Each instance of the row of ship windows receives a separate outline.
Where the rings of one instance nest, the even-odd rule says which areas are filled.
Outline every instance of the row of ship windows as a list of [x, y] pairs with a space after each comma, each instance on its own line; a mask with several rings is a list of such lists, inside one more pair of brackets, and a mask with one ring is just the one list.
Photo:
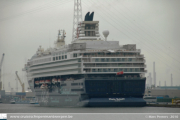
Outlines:
[[108, 69], [104, 68], [106, 69], [92, 69], [92, 72], [117, 72], [121, 71], [128, 72], [142, 72], [143, 70], [139, 68], [118, 68], [120, 69], [116, 68], [114, 69], [110, 69], [106, 68]]
[[95, 31], [85, 31], [85, 36], [95, 36]]
[[71, 89], [71, 91], [84, 91], [84, 89]]
[[34, 64], [38, 63], [51, 61], [51, 58], [46, 58], [44, 59], [34, 60], [33, 63]]
[[71, 89], [71, 91], [84, 91], [84, 89]]
[[73, 57], [77, 57], [77, 56], [76, 52], [74, 55], [73, 53]]
[[86, 64], [83, 66], [88, 67], [145, 67], [147, 66], [142, 63], [97, 63], [95, 64]]
[[[99, 61], [103, 62], [108, 61], [106, 62], [113, 61], [129, 61], [138, 60], [135, 58], [110, 58], [112, 59], [108, 58], [103, 58], [99, 59], [101, 58], [96, 58], [95, 61], [97, 62], [101, 62]], [[73, 57], [77, 57], [78, 55], [76, 52], [75, 54], [74, 52]], [[85, 55], [86, 57], [86, 54], [82, 54], [80, 53], [79, 55]], [[92, 55], [93, 55], [93, 54], [92, 53]], [[108, 56], [107, 55], [107, 57], [108, 57]], [[142, 60], [142, 59], [141, 58], [141, 60]]]
[[71, 83], [71, 86], [82, 85], [84, 84], [82, 83]]
[[[108, 61], [106, 62], [111, 61], [115, 61], [113, 62], [118, 61], [131, 61], [136, 60], [138, 59], [127, 58], [129, 59], [125, 58], [113, 58], [109, 59], [111, 58], [104, 58], [98, 59], [99, 58], [95, 59], [97, 63], [98, 62], [104, 62]], [[114, 54], [109, 54], [107, 53], [107, 57], [108, 57], [108, 55], [125, 55], [123, 56], [130, 55], [138, 55], [140, 54], [128, 53], [120, 53], [122, 54], [118, 53]], [[81, 53], [79, 55], [86, 55], [84, 56], [89, 55], [104, 55], [104, 53], [100, 53], [96, 54], [92, 53], [83, 53], [85, 54]], [[77, 57], [78, 55], [76, 52], [75, 54], [74, 52], [73, 57]], [[58, 55], [62, 55], [60, 54], [55, 54]]]
[[[116, 87], [117, 86], [118, 88], [121, 83], [122, 85], [122, 81], [113, 81], [109, 82], [99, 81], [95, 81], [87, 83], [87, 85], [94, 86], [94, 85], [99, 86], [103, 86], [111, 84], [114, 86], [112, 87]], [[129, 75], [130, 77], [133, 76], [133, 75]], [[134, 75], [135, 76], [133, 77], [137, 77], [137, 75]], [[126, 84], [126, 83], [127, 82], [123, 83]]]
[[113, 55], [122, 55], [126, 56], [133, 55], [140, 55], [140, 53], [121, 53], [123, 52], [110, 53], [99, 52], [97, 53], [80, 53], [81, 56], [81, 54], [84, 55], [92, 55], [90, 56], [99, 55], [108, 55], [106, 56]]
[[57, 60], [66, 59], [67, 59], [67, 55], [63, 55], [65, 56], [61, 56], [53, 57], [53, 61]]
[[95, 25], [86, 24], [85, 29], [95, 29]]
[[55, 56], [67, 54], [67, 52], [65, 51], [60, 51], [62, 52], [54, 53], [53, 52], [53, 56]]
[[[131, 87], [136, 86], [137, 87], [142, 86], [143, 83], [141, 82], [124, 82], [124, 83], [120, 81], [107, 82], [97, 81], [99, 82], [96, 81], [94, 82], [87, 83], [87, 86], [100, 86], [101, 87], [105, 86], [109, 85], [107, 86], [112, 85], [114, 89], [115, 88], [118, 88], [120, 84], [127, 85]], [[129, 77], [133, 77], [130, 75], [126, 76]], [[137, 75], [134, 75], [134, 77], [137, 77]]]
[[[104, 76], [100, 75], [102, 76], [97, 75], [93, 76], [95, 75], [90, 75], [92, 76], [88, 78], [91, 79], [97, 79], [95, 78], [99, 79], [103, 79], [101, 78], [106, 79], [115, 79], [128, 78], [139, 78], [139, 76], [135, 75], [123, 75], [123, 77], [116, 77], [118, 76], [115, 77], [103, 75]], [[102, 84], [106, 84], [108, 82], [99, 82]], [[93, 83], [96, 84], [96, 82]], [[89, 84], [91, 84], [90, 82]], [[117, 81], [116, 80], [116, 82], [117, 82]], [[119, 83], [120, 83], [120, 82], [119, 81]]]
[[[133, 58], [135, 59], [131, 58], [103, 58], [99, 59], [101, 58], [97, 58], [96, 57], [95, 62], [114, 62], [118, 61], [116, 62], [123, 61], [137, 61], [137, 59]], [[142, 59], [141, 58], [141, 60], [142, 60]]]

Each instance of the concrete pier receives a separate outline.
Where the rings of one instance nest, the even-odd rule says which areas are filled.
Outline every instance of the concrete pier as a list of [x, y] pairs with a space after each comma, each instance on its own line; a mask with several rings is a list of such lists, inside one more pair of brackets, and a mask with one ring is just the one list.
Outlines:
[[176, 105], [178, 104], [147, 104], [147, 106], [152, 107], [167, 107], [180, 108], [180, 104]]

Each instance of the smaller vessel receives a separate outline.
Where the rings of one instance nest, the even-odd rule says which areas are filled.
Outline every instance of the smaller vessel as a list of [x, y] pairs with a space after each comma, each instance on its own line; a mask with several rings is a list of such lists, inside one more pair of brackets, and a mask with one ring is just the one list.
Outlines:
[[37, 100], [36, 99], [32, 99], [31, 101], [30, 99], [30, 104], [39, 104]]
[[13, 99], [11, 99], [10, 102], [11, 104], [15, 104], [15, 100]]
[[59, 81], [55, 78], [53, 78], [52, 81], [53, 84], [55, 84]]
[[50, 80], [46, 80], [45, 83], [50, 84], [52, 82]]
[[45, 83], [44, 80], [39, 80], [41, 81], [38, 83], [43, 84]]
[[39, 81], [35, 81], [35, 84], [38, 85], [39, 85]]
[[61, 79], [58, 79], [59, 84], [61, 81]]
[[157, 97], [153, 96], [145, 96], [143, 99], [148, 103], [156, 103], [157, 101]]
[[42, 84], [40, 88], [43, 89], [47, 89], [47, 87], [48, 89], [47, 84], [43, 83], [45, 84]]

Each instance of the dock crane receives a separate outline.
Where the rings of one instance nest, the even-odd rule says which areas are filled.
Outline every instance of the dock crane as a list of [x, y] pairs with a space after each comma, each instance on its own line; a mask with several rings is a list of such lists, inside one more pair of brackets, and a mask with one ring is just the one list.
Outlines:
[[24, 87], [25, 89], [24, 84], [25, 83], [22, 83], [18, 75], [18, 71], [15, 72], [18, 79], [20, 83], [22, 88], [22, 92], [26, 92], [25, 91]]
[[3, 62], [4, 56], [5, 54], [3, 52], [2, 58], [0, 64], [0, 90], [2, 90], [2, 86], [1, 75], [1, 70]]

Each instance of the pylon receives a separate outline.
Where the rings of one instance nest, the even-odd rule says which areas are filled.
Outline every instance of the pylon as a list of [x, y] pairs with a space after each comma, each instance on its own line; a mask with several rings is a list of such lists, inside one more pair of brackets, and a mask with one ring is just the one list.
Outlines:
[[82, 13], [81, 0], [74, 0], [74, 10], [73, 23], [72, 37], [72, 41], [73, 41], [75, 37], [75, 33], [77, 30], [76, 31], [78, 24], [79, 23], [77, 22], [82, 21]]

